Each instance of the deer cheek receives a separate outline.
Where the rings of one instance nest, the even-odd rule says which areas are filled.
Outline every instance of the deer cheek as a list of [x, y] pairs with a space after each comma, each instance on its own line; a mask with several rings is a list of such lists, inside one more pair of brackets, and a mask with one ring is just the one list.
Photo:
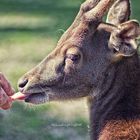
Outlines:
[[65, 69], [64, 70], [66, 74], [72, 73], [74, 71], [75, 65], [74, 65], [72, 60], [68, 59], [66, 59], [65, 64]]

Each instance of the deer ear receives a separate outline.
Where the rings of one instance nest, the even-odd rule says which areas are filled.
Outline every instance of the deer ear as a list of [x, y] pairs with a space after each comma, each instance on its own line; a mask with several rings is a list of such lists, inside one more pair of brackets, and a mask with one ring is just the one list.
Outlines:
[[119, 25], [117, 29], [112, 32], [110, 38], [109, 43], [109, 47], [114, 50], [113, 51], [118, 57], [118, 55], [125, 56], [129, 56], [127, 57], [134, 55], [136, 53], [137, 49], [138, 46], [136, 42], [136, 38], [140, 35], [140, 27], [138, 22], [134, 20], [130, 20], [132, 21], [129, 21]]
[[120, 33], [119, 33], [122, 38], [126, 38], [127, 40], [127, 38], [132, 39], [137, 39], [135, 38], [139, 37], [140, 33], [140, 25], [138, 21], [136, 20], [131, 20], [129, 21], [128, 21], [119, 25], [118, 28], [120, 31]]
[[105, 22], [110, 23], [116, 25], [120, 24], [124, 22], [128, 21], [131, 13], [130, 3], [129, 0], [117, 0], [113, 5], [109, 11], [107, 18], [107, 21]]

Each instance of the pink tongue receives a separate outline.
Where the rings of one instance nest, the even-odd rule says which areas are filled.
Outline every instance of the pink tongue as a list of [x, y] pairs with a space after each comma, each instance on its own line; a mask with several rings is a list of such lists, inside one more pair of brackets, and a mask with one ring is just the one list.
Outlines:
[[20, 92], [15, 93], [12, 97], [11, 95], [11, 99], [14, 101], [15, 100], [24, 100], [26, 97], [26, 95]]

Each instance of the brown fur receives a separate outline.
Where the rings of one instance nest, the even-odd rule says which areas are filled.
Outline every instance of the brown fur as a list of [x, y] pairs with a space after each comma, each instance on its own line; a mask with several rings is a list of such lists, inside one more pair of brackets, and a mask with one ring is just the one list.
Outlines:
[[[74, 22], [64, 34], [59, 41], [55, 50], [51, 53], [38, 65], [21, 78], [18, 85], [20, 91], [27, 95], [26, 102], [37, 104], [44, 103], [48, 101], [65, 100], [75, 99], [85, 97], [87, 97], [89, 101], [90, 121], [91, 129], [91, 139], [94, 140], [136, 140], [140, 139], [140, 65], [139, 55], [138, 57], [136, 38], [140, 35], [139, 29], [140, 31], [139, 23], [135, 20], [129, 20], [130, 12], [130, 0], [87, 0], [82, 5], [78, 14]], [[107, 20], [108, 24], [102, 21], [103, 16], [113, 3], [113, 5], [109, 12]]]
[[140, 120], [138, 119], [134, 120], [129, 120], [131, 121], [122, 120], [116, 120], [108, 121], [105, 126], [99, 137], [99, 140], [140, 140]]

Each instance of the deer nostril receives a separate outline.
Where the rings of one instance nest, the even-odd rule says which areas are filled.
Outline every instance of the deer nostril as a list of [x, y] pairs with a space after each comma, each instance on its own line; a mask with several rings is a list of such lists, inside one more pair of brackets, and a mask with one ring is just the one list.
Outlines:
[[28, 82], [28, 79], [23, 79], [25, 80], [20, 81], [18, 85], [20, 89], [21, 88], [24, 88]]

